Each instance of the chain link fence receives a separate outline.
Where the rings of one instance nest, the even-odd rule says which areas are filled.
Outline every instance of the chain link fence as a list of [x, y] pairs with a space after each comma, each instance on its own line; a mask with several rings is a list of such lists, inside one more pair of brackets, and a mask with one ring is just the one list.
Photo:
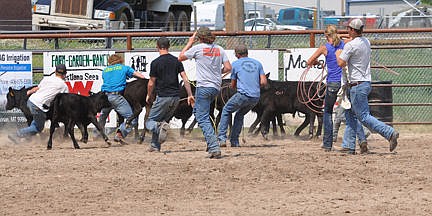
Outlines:
[[[410, 86], [406, 87], [390, 87], [392, 92], [392, 102], [399, 105], [393, 106], [393, 122], [432, 122], [432, 41], [432, 29], [416, 30], [366, 30], [364, 34], [371, 41], [372, 47], [372, 59], [371, 64], [373, 81], [384, 82], [395, 84], [429, 84], [419, 87]], [[109, 49], [121, 53], [128, 51], [128, 46], [133, 46], [133, 51], [156, 51], [155, 46], [157, 38], [161, 36], [167, 36], [171, 42], [171, 51], [180, 51], [187, 42], [191, 33], [173, 33], [160, 32], [158, 33], [143, 33], [138, 36], [132, 36], [130, 45], [126, 36], [101, 37], [97, 35], [93, 37], [87, 35], [82, 37], [68, 38], [62, 38], [61, 33], [39, 38], [33, 37], [23, 34], [21, 38], [7, 39], [7, 37], [0, 37], [0, 49], [5, 50], [28, 50], [33, 51], [34, 84], [40, 82], [43, 64], [42, 55], [43, 51], [75, 51], [104, 50]], [[291, 32], [286, 31], [280, 32], [240, 32], [236, 33], [214, 32], [217, 36], [216, 43], [227, 49], [231, 49], [233, 37], [236, 43], [244, 43], [251, 49], [271, 49], [279, 50], [279, 77], [283, 77], [283, 53], [292, 48], [308, 48], [312, 45], [318, 47], [326, 42], [322, 31], [312, 30], [311, 31]]]

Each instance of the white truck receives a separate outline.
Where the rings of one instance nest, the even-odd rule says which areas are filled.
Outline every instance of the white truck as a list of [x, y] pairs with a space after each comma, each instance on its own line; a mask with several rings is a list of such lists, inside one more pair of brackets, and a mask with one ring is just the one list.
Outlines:
[[160, 29], [166, 31], [190, 31], [191, 17], [193, 2], [192, 0], [37, 0], [33, 6], [32, 24], [33, 30], [56, 29], [65, 29], [69, 30], [86, 29], [140, 29], [144, 28], [149, 29]]

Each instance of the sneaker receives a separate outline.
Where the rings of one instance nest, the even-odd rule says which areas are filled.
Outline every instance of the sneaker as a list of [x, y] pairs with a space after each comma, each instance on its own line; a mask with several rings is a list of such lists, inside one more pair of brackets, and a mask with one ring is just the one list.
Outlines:
[[364, 141], [363, 142], [359, 144], [360, 148], [360, 154], [364, 154], [368, 153], [368, 148], [367, 143], [368, 142]]
[[166, 141], [169, 128], [169, 124], [165, 122], [162, 122], [159, 128], [159, 133], [158, 142], [161, 144], [165, 142]]
[[114, 141], [117, 142], [121, 142], [123, 138], [122, 133], [119, 131], [117, 131], [116, 135], [114, 137]]
[[231, 143], [231, 147], [240, 147], [240, 144], [236, 143]]
[[151, 145], [147, 151], [150, 152], [160, 152], [160, 149], [158, 149], [154, 147], [151, 147]]
[[330, 152], [332, 148], [330, 147], [331, 148], [327, 147], [326, 147], [323, 145], [320, 146], [321, 148], [322, 149], [326, 152]]
[[355, 150], [350, 149], [348, 148], [342, 147], [336, 151], [338, 151], [338, 152], [350, 154], [355, 155]]
[[397, 140], [399, 136], [399, 133], [396, 131], [394, 131], [389, 140], [390, 144], [390, 147], [389, 145], [390, 152], [394, 151], [394, 148], [395, 150], [398, 144]]
[[221, 147], [227, 147], [226, 142], [227, 141], [219, 141], [220, 148]]
[[208, 158], [213, 159], [220, 159], [221, 157], [221, 152], [219, 151], [215, 152], [210, 152], [208, 156]]

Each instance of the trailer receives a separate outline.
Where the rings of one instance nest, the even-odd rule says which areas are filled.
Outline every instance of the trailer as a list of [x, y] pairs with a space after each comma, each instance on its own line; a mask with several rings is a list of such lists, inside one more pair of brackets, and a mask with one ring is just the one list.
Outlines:
[[33, 7], [32, 24], [33, 30], [60, 29], [73, 30], [86, 29], [84, 30], [97, 29], [157, 29], [165, 31], [190, 31], [191, 17], [193, 2], [192, 0], [39, 0], [34, 3]]

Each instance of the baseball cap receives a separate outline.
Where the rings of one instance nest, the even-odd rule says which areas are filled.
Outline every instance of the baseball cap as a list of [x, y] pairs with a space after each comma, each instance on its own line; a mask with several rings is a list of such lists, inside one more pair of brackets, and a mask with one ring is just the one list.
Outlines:
[[348, 26], [352, 28], [357, 30], [361, 30], [362, 29], [364, 25], [362, 21], [360, 20], [362, 19], [356, 18], [350, 21]]
[[56, 72], [61, 74], [65, 74], [67, 73], [66, 66], [63, 64], [58, 64], [60, 65], [56, 65]]

